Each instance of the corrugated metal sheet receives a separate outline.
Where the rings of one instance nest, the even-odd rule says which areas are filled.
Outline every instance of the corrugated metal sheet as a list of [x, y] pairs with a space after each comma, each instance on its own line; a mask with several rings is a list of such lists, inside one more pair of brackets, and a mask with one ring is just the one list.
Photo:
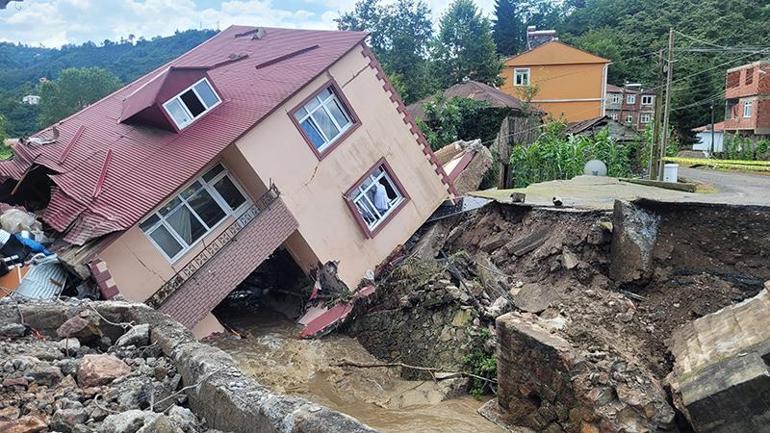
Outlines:
[[[297, 30], [267, 28], [265, 38], [255, 40], [248, 36], [235, 37], [256, 28], [243, 26], [232, 26], [184, 55], [59, 123], [60, 137], [54, 144], [23, 149], [17, 158], [0, 164], [0, 176], [18, 178], [28, 166], [29, 158], [59, 174], [51, 176], [57, 187], [43, 219], [54, 228], [66, 233], [65, 240], [78, 244], [108, 233], [129, 228], [221, 153], [226, 147], [362, 41], [367, 34], [360, 32]], [[223, 103], [179, 133], [146, 126], [119, 122], [124, 109], [124, 100], [144, 86], [159, 92], [164, 86], [153, 83], [171, 67], [218, 66], [206, 72], [222, 98]], [[128, 114], [144, 105], [151, 97], [145, 95], [130, 103]], [[257, 69], [256, 66], [288, 54], [285, 60]], [[291, 54], [313, 45], [319, 48], [297, 55]], [[232, 55], [243, 56], [236, 61], [226, 62]], [[106, 155], [110, 150], [111, 155], [105, 167]]]
[[44, 300], [48, 300], [56, 298], [60, 295], [66, 282], [67, 274], [65, 270], [59, 261], [56, 255], [33, 260], [28, 272], [12, 295], [15, 298], [22, 298]]

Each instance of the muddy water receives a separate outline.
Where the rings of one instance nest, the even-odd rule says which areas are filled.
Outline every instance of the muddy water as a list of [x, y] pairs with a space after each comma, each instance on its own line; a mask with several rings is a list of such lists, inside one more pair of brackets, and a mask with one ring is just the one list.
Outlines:
[[484, 403], [468, 396], [443, 401], [442, 384], [435, 384], [431, 381], [406, 381], [399, 378], [395, 370], [383, 368], [361, 369], [342, 368], [335, 365], [344, 360], [365, 363], [379, 362], [352, 338], [334, 334], [319, 340], [298, 340], [299, 326], [276, 313], [268, 311], [235, 313], [230, 310], [222, 320], [244, 336], [240, 339], [230, 336], [220, 336], [210, 342], [232, 355], [246, 374], [252, 375], [261, 383], [276, 391], [304, 397], [350, 415], [384, 433], [416, 433], [439, 432], [468, 433], [498, 433], [505, 432], [476, 413], [477, 409]]

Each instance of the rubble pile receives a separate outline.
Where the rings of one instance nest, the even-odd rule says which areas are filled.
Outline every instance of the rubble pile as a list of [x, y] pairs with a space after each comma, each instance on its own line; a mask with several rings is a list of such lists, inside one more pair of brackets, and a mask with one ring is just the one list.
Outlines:
[[[446, 354], [458, 366], [463, 355], [479, 347], [497, 356], [497, 398], [482, 408], [485, 416], [505, 424], [551, 433], [691, 431], [692, 425], [674, 406], [667, 377], [674, 365], [669, 340], [678, 327], [756, 295], [770, 276], [770, 270], [762, 260], [770, 249], [770, 241], [765, 235], [770, 216], [766, 210], [744, 206], [719, 206], [692, 204], [668, 204], [645, 202], [617, 203], [613, 213], [492, 204], [480, 210], [445, 219], [424, 230], [402, 255], [410, 258], [380, 280], [379, 304], [350, 327], [363, 345], [379, 357], [426, 366], [447, 368]], [[497, 341], [474, 341], [471, 336], [486, 329], [497, 335]]]
[[47, 431], [82, 433], [91, 432], [120, 433], [148, 432], [189, 433], [205, 431], [203, 424], [185, 405], [187, 395], [178, 392], [182, 387], [182, 377], [158, 346], [150, 344], [149, 324], [134, 325], [125, 324], [127, 331], [121, 335], [107, 335], [102, 330], [102, 319], [95, 310], [85, 310], [60, 325], [54, 338], [45, 337], [24, 324], [10, 323], [0, 325], [0, 431], [20, 433]]

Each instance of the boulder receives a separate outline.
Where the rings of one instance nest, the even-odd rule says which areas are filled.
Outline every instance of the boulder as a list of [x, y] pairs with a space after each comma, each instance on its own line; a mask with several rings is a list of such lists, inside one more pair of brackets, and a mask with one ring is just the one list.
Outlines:
[[5, 433], [34, 433], [43, 431], [47, 429], [46, 423], [34, 416], [25, 416], [15, 420], [6, 422], [0, 422], [0, 432]]
[[126, 363], [112, 355], [104, 354], [100, 355], [85, 355], [79, 365], [77, 374], [78, 382], [82, 387], [89, 387], [105, 385], [120, 377], [124, 376], [131, 372], [131, 368]]
[[81, 407], [80, 408], [62, 409], [56, 411], [52, 417], [49, 426], [51, 430], [67, 433], [71, 433], [76, 425], [86, 423], [90, 415], [88, 409]]
[[142, 347], [148, 345], [150, 337], [149, 334], [149, 324], [139, 324], [130, 329], [116, 341], [116, 345], [120, 347], [131, 346]]
[[36, 383], [36, 384], [45, 386], [52, 387], [58, 384], [63, 379], [63, 375], [61, 371], [58, 367], [48, 365], [48, 364], [41, 363], [34, 366], [25, 373], [25, 377], [29, 378], [29, 380]]
[[105, 418], [98, 433], [135, 433], [156, 419], [160, 415], [153, 412], [137, 410], [131, 410], [111, 415]]
[[145, 423], [143, 427], [139, 429], [137, 433], [183, 433], [183, 431], [174, 424], [169, 418], [164, 415], [158, 415], [157, 417]]
[[630, 283], [644, 280], [650, 277], [653, 270], [653, 251], [657, 237], [660, 221], [660, 217], [628, 202], [617, 200], [614, 205], [613, 218], [613, 231], [611, 247], [610, 276], [618, 283]]
[[168, 417], [175, 426], [187, 433], [193, 433], [199, 431], [199, 423], [195, 415], [189, 409], [174, 405], [166, 411]]
[[67, 320], [56, 330], [56, 334], [61, 338], [68, 338], [73, 337], [78, 339], [83, 343], [88, 343], [102, 338], [102, 333], [99, 325], [100, 321], [99, 317], [94, 313], [89, 311], [82, 311], [81, 313]]
[[6, 324], [0, 324], [0, 338], [16, 338], [23, 337], [26, 333], [27, 328], [24, 325], [16, 323], [8, 323]]

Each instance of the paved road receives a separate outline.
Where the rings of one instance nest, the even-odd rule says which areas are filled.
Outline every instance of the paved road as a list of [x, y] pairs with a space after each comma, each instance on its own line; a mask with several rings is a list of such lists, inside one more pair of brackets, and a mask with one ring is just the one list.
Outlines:
[[473, 195], [509, 202], [511, 192], [516, 191], [526, 193], [526, 203], [544, 206], [552, 206], [552, 197], [557, 196], [561, 198], [565, 206], [594, 209], [612, 209], [615, 199], [630, 200], [645, 198], [662, 201], [677, 202], [696, 202], [761, 205], [770, 207], [770, 176], [746, 174], [680, 167], [680, 176], [704, 184], [703, 192], [690, 193], [634, 184], [620, 181], [616, 178], [587, 176], [578, 176], [570, 180], [559, 180], [530, 185], [526, 188], [513, 190], [497, 190], [481, 191]]
[[707, 185], [715, 189], [715, 193], [705, 194], [709, 201], [713, 201], [737, 204], [753, 204], [770, 206], [770, 175], [750, 174], [703, 169], [679, 167], [679, 175], [690, 180]]

